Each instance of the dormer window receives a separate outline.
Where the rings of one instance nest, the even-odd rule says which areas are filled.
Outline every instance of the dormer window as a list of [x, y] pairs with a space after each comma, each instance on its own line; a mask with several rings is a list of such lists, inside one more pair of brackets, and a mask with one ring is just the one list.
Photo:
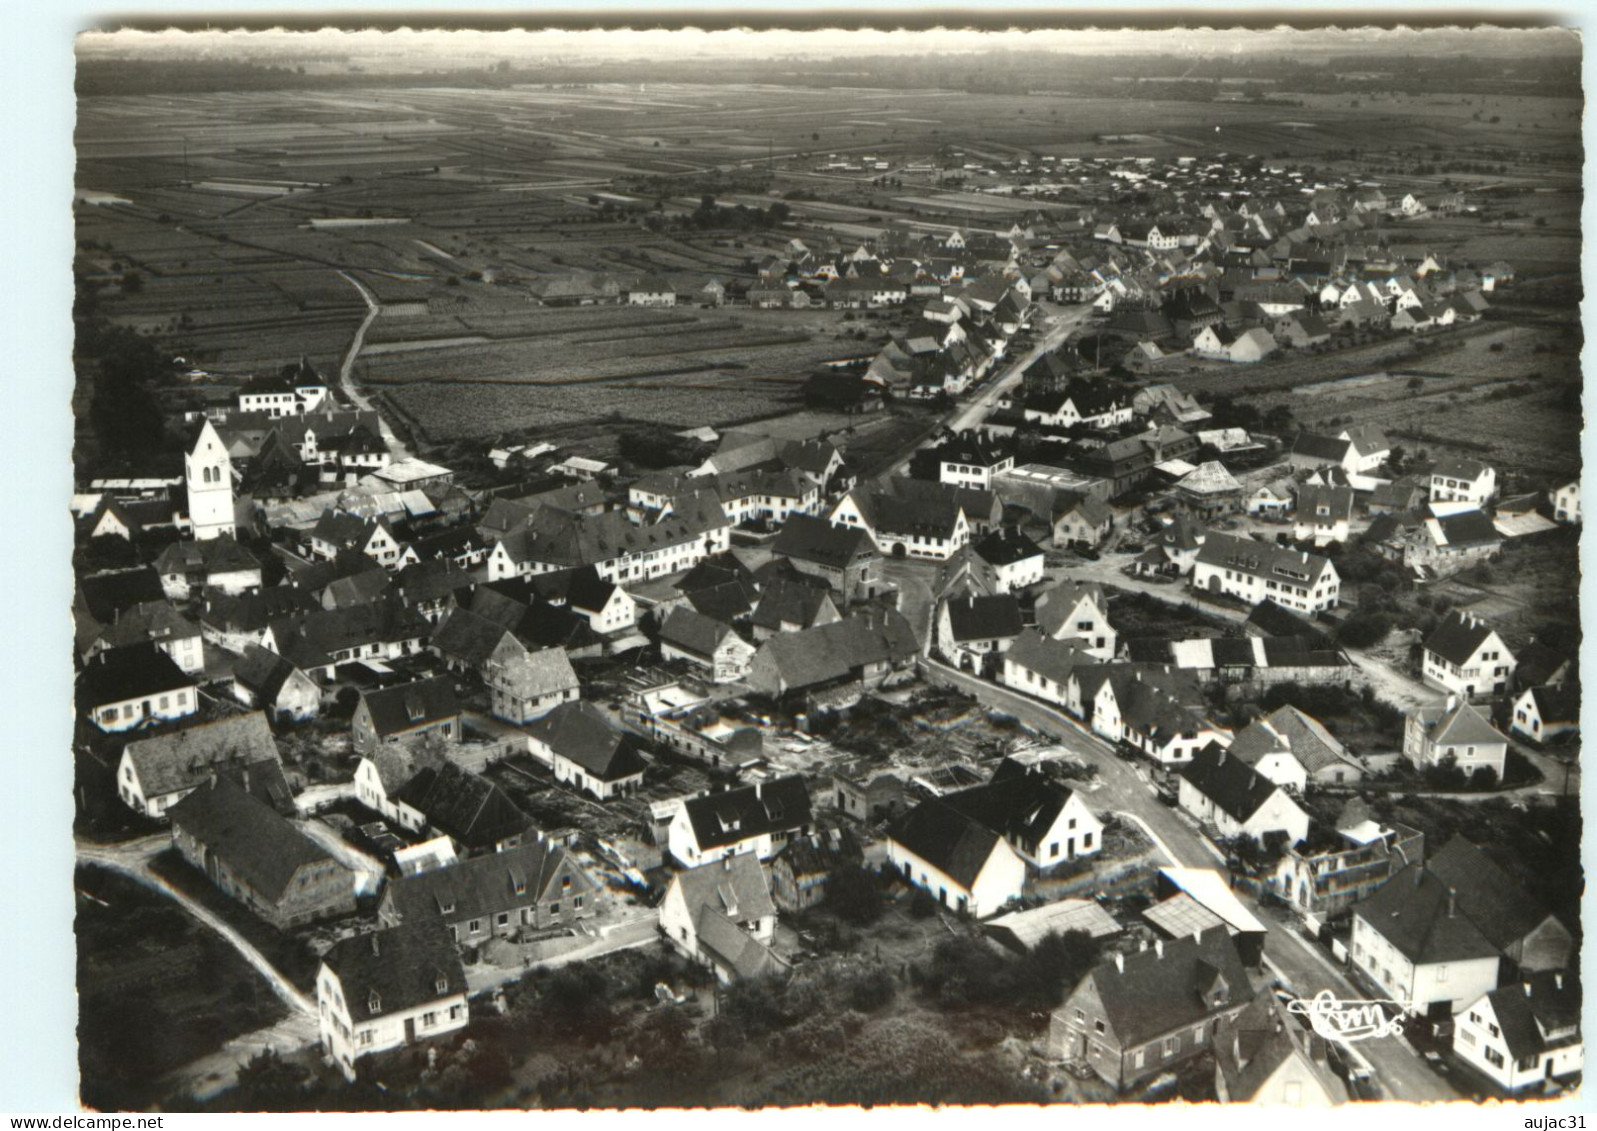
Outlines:
[[448, 980], [446, 976], [440, 975], [436, 980], [435, 984], [436, 990], [439, 994], [445, 994], [448, 990]]
[[369, 994], [367, 1003], [369, 1012], [373, 1014], [379, 1013], [381, 1009], [381, 998], [379, 993], [374, 988]]

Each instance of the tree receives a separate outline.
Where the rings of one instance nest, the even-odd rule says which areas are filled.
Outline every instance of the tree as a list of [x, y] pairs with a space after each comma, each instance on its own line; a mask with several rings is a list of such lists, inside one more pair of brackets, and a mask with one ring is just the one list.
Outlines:
[[826, 891], [827, 906], [846, 922], [858, 925], [874, 923], [883, 913], [884, 903], [880, 885], [875, 875], [862, 866], [839, 868], [829, 879]]

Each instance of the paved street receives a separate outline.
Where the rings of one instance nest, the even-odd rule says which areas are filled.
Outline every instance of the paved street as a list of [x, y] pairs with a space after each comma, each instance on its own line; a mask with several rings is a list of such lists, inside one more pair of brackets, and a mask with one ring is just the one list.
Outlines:
[[[1102, 785], [1090, 798], [1093, 808], [1130, 815], [1150, 833], [1174, 863], [1190, 867], [1223, 868], [1216, 849], [1173, 809], [1160, 803], [1134, 765], [1116, 756], [1105, 741], [1085, 731], [1069, 717], [1031, 698], [928, 660], [924, 666], [929, 679], [952, 684], [977, 695], [986, 704], [1016, 716], [1029, 727], [1052, 736], [1070, 752], [1097, 766]], [[1324, 988], [1345, 999], [1363, 997], [1329, 960], [1320, 954], [1291, 927], [1260, 911], [1259, 918], [1269, 926], [1265, 954], [1301, 996], [1311, 997]], [[1459, 1097], [1399, 1039], [1361, 1042], [1358, 1050], [1371, 1062], [1387, 1096], [1415, 1102], [1455, 1099]], [[1240, 890], [1236, 894], [1257, 911], [1257, 905]]]

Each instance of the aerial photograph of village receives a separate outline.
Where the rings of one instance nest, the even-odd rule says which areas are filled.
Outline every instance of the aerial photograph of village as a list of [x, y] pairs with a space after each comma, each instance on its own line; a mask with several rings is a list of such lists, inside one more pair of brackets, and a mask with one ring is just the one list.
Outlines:
[[72, 778], [79, 1103], [92, 1111], [209, 1112], [1024, 1104], [1287, 1105], [1570, 1100], [1582, 1084], [1580, 671], [1582, 51], [1563, 27], [1048, 30], [1009, 33], [206, 30], [103, 27], [76, 39], [73, 237]]

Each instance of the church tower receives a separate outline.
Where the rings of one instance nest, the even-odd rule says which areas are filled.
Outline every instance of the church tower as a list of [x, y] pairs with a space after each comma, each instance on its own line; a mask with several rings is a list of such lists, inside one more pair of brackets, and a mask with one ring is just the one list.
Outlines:
[[192, 449], [185, 458], [185, 466], [189, 511], [195, 540], [206, 540], [235, 533], [234, 495], [230, 454], [211, 421], [206, 420]]

